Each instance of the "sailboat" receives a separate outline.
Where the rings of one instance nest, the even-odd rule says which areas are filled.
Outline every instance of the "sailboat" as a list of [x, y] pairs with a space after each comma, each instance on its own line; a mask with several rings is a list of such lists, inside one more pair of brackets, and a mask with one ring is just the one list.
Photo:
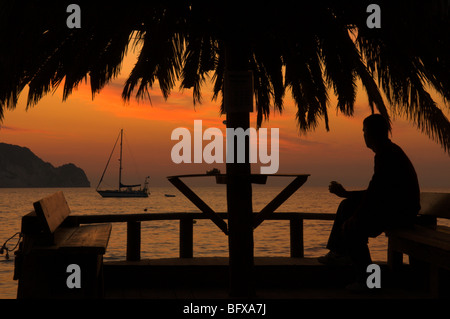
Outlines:
[[[107, 163], [100, 180], [96, 190], [101, 196], [106, 198], [109, 197], [148, 197], [149, 194], [148, 189], [148, 182], [149, 176], [146, 177], [143, 188], [140, 188], [141, 184], [131, 185], [126, 185], [122, 183], [122, 156], [123, 134], [123, 129], [121, 129], [119, 136], [117, 139]], [[119, 185], [118, 189], [110, 190], [100, 190], [99, 188], [101, 184], [113, 154], [118, 141], [120, 136], [120, 147], [119, 170]], [[139, 189], [135, 189], [136, 187], [140, 187]]]

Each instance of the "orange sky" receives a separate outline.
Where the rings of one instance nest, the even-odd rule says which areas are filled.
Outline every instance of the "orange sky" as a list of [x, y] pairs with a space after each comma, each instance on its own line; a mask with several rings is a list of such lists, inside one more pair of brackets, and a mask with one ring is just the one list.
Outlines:
[[[171, 159], [171, 149], [178, 142], [170, 140], [172, 131], [178, 127], [186, 127], [193, 133], [194, 120], [203, 120], [203, 130], [209, 127], [217, 127], [225, 133], [225, 126], [221, 123], [226, 117], [219, 114], [219, 101], [211, 102], [212, 91], [208, 82], [203, 89], [203, 103], [193, 106], [191, 90], [174, 90], [166, 102], [156, 86], [151, 93], [152, 105], [147, 101], [136, 102], [133, 98], [127, 105], [121, 98], [122, 84], [134, 63], [132, 57], [126, 59], [121, 75], [92, 99], [89, 86], [84, 83], [63, 103], [61, 89], [45, 97], [33, 108], [25, 111], [27, 92], [23, 92], [16, 110], [6, 112], [0, 135], [0, 142], [26, 146], [42, 159], [56, 166], [71, 162], [84, 169], [93, 187], [97, 184], [120, 128], [124, 128], [129, 147], [124, 147], [125, 160], [124, 183], [142, 183], [145, 176], [151, 175], [151, 185], [170, 185], [164, 177], [179, 174], [203, 173], [214, 166], [225, 172], [224, 164], [174, 164]], [[362, 121], [370, 112], [364, 90], [359, 89], [354, 118], [335, 113], [336, 101], [331, 98], [329, 112], [331, 132], [326, 132], [322, 122], [316, 131], [300, 136], [297, 131], [294, 104], [287, 93], [285, 103], [285, 110], [282, 115], [273, 113], [263, 127], [280, 129], [280, 167], [278, 173], [308, 173], [312, 175], [306, 184], [312, 186], [325, 186], [333, 179], [351, 187], [366, 187], [373, 171], [373, 153], [365, 147], [362, 134]], [[450, 158], [441, 147], [403, 119], [394, 119], [392, 140], [401, 146], [409, 156], [416, 168], [422, 187], [450, 187]], [[116, 185], [111, 174], [107, 179], [109, 186]], [[251, 113], [251, 120], [254, 126], [257, 113]], [[255, 165], [254, 172], [260, 172]]]

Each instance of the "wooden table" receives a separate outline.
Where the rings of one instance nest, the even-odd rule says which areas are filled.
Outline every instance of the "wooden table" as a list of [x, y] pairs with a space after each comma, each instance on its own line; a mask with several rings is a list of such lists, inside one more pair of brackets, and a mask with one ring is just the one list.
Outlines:
[[[290, 177], [295, 179], [289, 184], [274, 198], [255, 216], [253, 227], [256, 228], [271, 214], [279, 207], [305, 183], [310, 175], [308, 174], [251, 174], [250, 177], [252, 183], [257, 184], [266, 184], [267, 180], [267, 177]], [[167, 177], [170, 182], [198, 208], [204, 213], [226, 234], [228, 234], [228, 227], [224, 220], [182, 181], [181, 178], [204, 177], [214, 177], [217, 184], [227, 184], [227, 174], [191, 174], [189, 175], [180, 175]]]

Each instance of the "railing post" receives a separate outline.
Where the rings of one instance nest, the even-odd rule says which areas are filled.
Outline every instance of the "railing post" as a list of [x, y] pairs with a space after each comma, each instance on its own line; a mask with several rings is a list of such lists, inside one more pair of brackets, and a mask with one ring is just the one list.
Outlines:
[[179, 250], [179, 254], [180, 258], [192, 258], [193, 256], [193, 219], [191, 218], [180, 218], [180, 228], [179, 230], [180, 234]]
[[291, 257], [303, 258], [304, 256], [304, 250], [303, 227], [303, 219], [299, 216], [295, 216], [290, 219], [290, 245]]
[[127, 255], [126, 257], [127, 261], [139, 261], [140, 259], [141, 241], [141, 222], [139, 221], [128, 221], [127, 224]]

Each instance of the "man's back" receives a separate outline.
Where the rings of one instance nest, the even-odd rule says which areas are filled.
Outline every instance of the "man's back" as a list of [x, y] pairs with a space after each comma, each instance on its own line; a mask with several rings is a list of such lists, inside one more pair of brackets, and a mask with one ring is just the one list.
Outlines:
[[368, 201], [375, 205], [381, 210], [379, 213], [384, 215], [389, 219], [397, 223], [405, 218], [409, 219], [415, 217], [420, 209], [420, 190], [417, 175], [411, 162], [407, 156], [399, 146], [388, 140], [385, 144], [377, 150], [375, 157], [375, 163], [374, 174], [368, 188]]

